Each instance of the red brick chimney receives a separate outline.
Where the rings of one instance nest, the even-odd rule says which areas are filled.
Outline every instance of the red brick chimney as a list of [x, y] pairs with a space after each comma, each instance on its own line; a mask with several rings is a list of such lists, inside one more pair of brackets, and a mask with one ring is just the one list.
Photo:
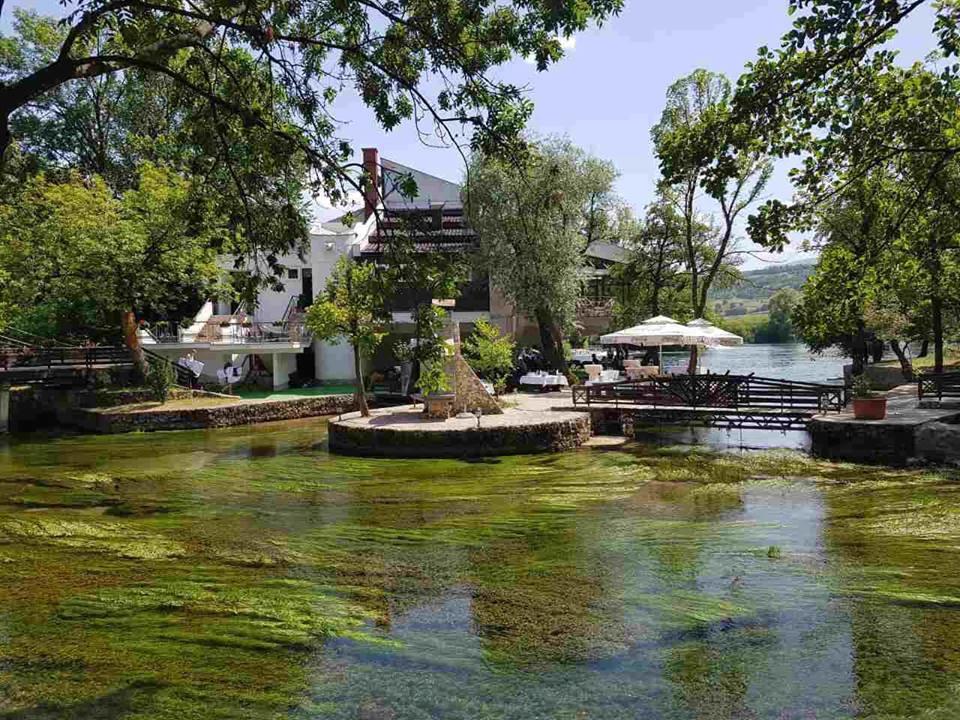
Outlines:
[[379, 203], [380, 197], [380, 182], [381, 184], [379, 154], [377, 148], [365, 148], [362, 150], [363, 156], [363, 168], [366, 176], [367, 184], [364, 194], [365, 203], [364, 214], [364, 218], [368, 219], [374, 212]]

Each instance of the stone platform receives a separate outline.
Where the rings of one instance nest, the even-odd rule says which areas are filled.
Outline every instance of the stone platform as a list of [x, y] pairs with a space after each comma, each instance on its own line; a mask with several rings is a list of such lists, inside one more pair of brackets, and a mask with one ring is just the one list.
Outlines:
[[[882, 420], [859, 420], [854, 417], [852, 408], [842, 412], [815, 416], [808, 425], [812, 440], [812, 454], [824, 459], [893, 465], [903, 465], [913, 459], [941, 462], [943, 458], [927, 456], [926, 446], [935, 440], [927, 430], [935, 426], [941, 428], [960, 419], [960, 407], [919, 408], [915, 385], [903, 385], [888, 392], [887, 417]], [[937, 437], [945, 434], [938, 432]]]
[[353, 414], [329, 422], [329, 447], [332, 452], [353, 455], [402, 458], [461, 458], [562, 451], [579, 447], [591, 437], [591, 427], [589, 414], [577, 412], [559, 412], [520, 405], [506, 408], [501, 415], [482, 416], [478, 424], [476, 417], [430, 420], [424, 415], [422, 406], [404, 406], [373, 410], [369, 419]]

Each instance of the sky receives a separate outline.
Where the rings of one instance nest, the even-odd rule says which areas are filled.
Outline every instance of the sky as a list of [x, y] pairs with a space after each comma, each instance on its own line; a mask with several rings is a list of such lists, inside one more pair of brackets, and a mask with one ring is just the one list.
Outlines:
[[[528, 127], [537, 134], [562, 134], [596, 156], [612, 161], [618, 170], [617, 193], [639, 214], [653, 198], [659, 171], [650, 140], [650, 129], [659, 119], [668, 85], [699, 67], [727, 74], [734, 81], [762, 44], [775, 47], [789, 26], [786, 0], [626, 0], [622, 13], [599, 28], [592, 28], [564, 42], [568, 47], [564, 58], [543, 73], [520, 58], [501, 68], [497, 77], [528, 88], [535, 109]], [[335, 107], [335, 115], [346, 123], [343, 133], [359, 147], [378, 147], [382, 156], [448, 180], [461, 181], [464, 170], [460, 154], [453, 148], [435, 148], [422, 145], [411, 122], [388, 133], [377, 125], [371, 112], [355, 96], [343, 94]], [[928, 9], [906, 22], [894, 44], [906, 63], [922, 58], [935, 46], [931, 34], [932, 14]], [[57, 0], [6, 0], [0, 29], [9, 29], [10, 6], [28, 7], [57, 16], [64, 13]], [[788, 201], [792, 193], [786, 174], [789, 164], [780, 162], [765, 195]], [[795, 245], [783, 254], [747, 258], [745, 269], [801, 258]], [[744, 240], [741, 247], [754, 249]]]

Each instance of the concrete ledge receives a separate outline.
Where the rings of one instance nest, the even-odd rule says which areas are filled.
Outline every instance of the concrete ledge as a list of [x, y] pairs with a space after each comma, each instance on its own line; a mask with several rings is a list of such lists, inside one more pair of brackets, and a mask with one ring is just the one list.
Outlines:
[[69, 417], [65, 421], [88, 431], [107, 434], [141, 431], [181, 430], [225, 427], [302, 418], [333, 415], [353, 411], [356, 405], [353, 394], [257, 402], [241, 402], [234, 404], [212, 407], [168, 410], [144, 410], [121, 412], [108, 410], [74, 409], [69, 411]]
[[918, 427], [915, 436], [915, 450], [918, 457], [926, 462], [957, 464], [960, 460], [960, 425], [950, 424], [939, 422], [931, 422]]
[[401, 458], [457, 458], [557, 452], [577, 448], [591, 437], [590, 415], [583, 413], [538, 412], [519, 410], [508, 410], [500, 415], [482, 417], [479, 429], [474, 418], [430, 422], [418, 408], [407, 406], [374, 411], [370, 418], [351, 417], [329, 423], [329, 445], [331, 452], [349, 455]]

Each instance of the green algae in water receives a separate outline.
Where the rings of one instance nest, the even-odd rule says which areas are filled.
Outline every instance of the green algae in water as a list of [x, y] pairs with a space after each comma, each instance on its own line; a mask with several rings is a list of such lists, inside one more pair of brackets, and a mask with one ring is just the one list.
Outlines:
[[818, 718], [954, 718], [960, 715], [960, 489], [953, 475], [826, 464], [790, 451], [725, 456], [697, 450], [639, 446], [473, 463], [450, 461], [378, 461], [328, 456], [322, 420], [216, 431], [15, 441], [0, 448], [0, 718]]

